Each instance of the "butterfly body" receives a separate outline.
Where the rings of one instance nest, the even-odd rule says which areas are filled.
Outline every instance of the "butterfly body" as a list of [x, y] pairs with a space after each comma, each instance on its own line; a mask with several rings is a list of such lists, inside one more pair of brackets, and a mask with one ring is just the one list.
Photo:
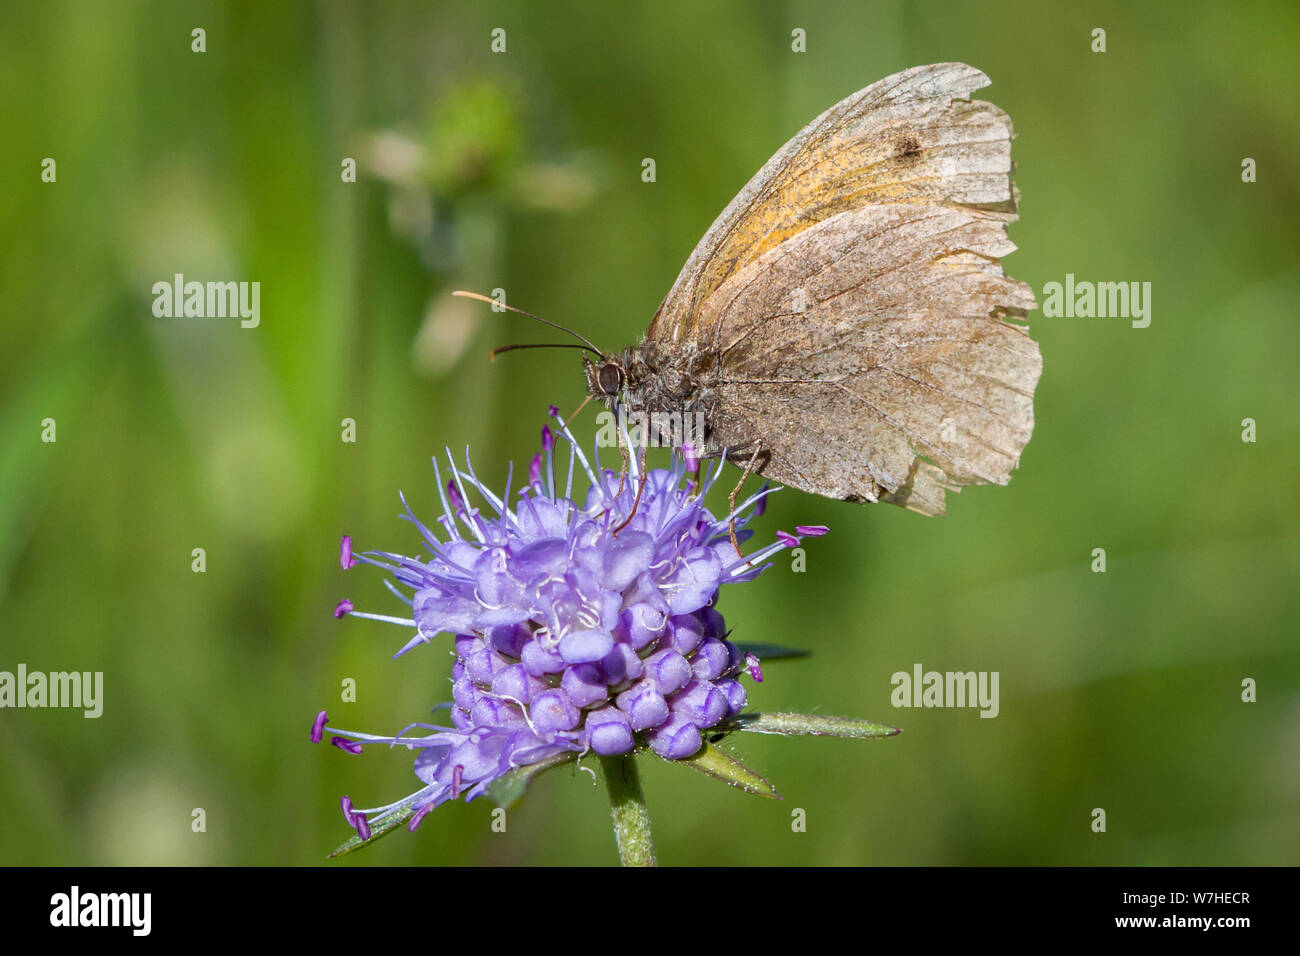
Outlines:
[[[672, 350], [648, 341], [604, 358], [599, 364], [585, 359], [589, 391], [612, 409], [617, 408], [628, 414], [659, 412], [663, 426], [654, 437], [655, 444], [674, 447], [692, 444], [699, 457], [714, 457], [724, 449], [713, 444], [714, 423], [719, 420], [718, 407], [719, 356], [690, 342]], [[688, 419], [704, 426], [701, 433], [679, 423]]]
[[585, 364], [589, 391], [612, 407], [673, 422], [701, 421], [703, 433], [658, 435], [680, 445], [688, 437], [700, 457], [723, 454], [778, 482], [827, 497], [860, 502], [888, 501], [928, 514], [942, 513], [944, 492], [975, 483], [1006, 483], [1033, 428], [1032, 394], [1042, 366], [1037, 346], [1019, 323], [1036, 304], [1030, 287], [1003, 274], [1000, 259], [1015, 249], [1004, 229], [1018, 214], [1010, 157], [1011, 122], [1002, 110], [967, 97], [989, 80], [965, 64], [935, 64], [898, 73], [843, 100], [805, 127], [768, 162], [721, 214], [693, 252], [639, 345]]

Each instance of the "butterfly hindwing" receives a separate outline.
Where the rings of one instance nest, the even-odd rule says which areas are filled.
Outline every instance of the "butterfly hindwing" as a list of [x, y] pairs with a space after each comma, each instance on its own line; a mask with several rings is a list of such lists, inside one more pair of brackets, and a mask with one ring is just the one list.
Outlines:
[[786, 484], [832, 497], [872, 501], [882, 497], [929, 514], [942, 511], [942, 488], [983, 482], [1006, 483], [1033, 428], [1032, 394], [1042, 365], [1037, 346], [1023, 328], [1003, 319], [1020, 318], [1035, 305], [1030, 287], [1003, 274], [999, 259], [1014, 248], [997, 221], [959, 207], [900, 204], [875, 206], [837, 215], [766, 253], [723, 284], [703, 306], [715, 330], [719, 356], [717, 443], [737, 448], [758, 435], [773, 457], [764, 474]]

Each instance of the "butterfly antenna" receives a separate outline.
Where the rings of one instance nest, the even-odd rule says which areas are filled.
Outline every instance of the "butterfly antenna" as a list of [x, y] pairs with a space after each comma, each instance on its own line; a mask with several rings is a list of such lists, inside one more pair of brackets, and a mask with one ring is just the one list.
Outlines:
[[[500, 308], [523, 315], [567, 334], [584, 343], [583, 347], [603, 358], [603, 354], [597, 346], [584, 336], [575, 331], [529, 312], [506, 304], [481, 294], [463, 290], [453, 290], [450, 295], [474, 299], [488, 304], [496, 308]], [[512, 346], [506, 348], [514, 348], [519, 346]]]
[[498, 355], [506, 352], [523, 349], [552, 348], [565, 348], [595, 351], [585, 345], [573, 343], [533, 343], [531, 344], [515, 344], [494, 348], [489, 354], [489, 358], [494, 360]]

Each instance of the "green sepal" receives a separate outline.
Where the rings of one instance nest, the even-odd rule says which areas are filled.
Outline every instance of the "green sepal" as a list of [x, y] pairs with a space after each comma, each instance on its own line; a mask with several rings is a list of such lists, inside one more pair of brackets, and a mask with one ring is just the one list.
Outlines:
[[534, 778], [544, 772], [576, 759], [576, 754], [569, 752], [559, 754], [539, 762], [515, 768], [498, 778], [485, 789], [484, 795], [500, 807], [509, 809], [520, 799]]
[[[532, 779], [546, 771], [577, 759], [574, 753], [563, 753], [537, 763], [515, 768], [495, 780], [483, 793], [499, 806], [508, 808], [514, 805], [526, 790]], [[413, 796], [407, 804], [388, 816], [382, 825], [372, 826], [370, 838], [363, 841], [357, 833], [328, 855], [331, 859], [345, 855], [370, 845], [408, 821], [415, 811], [415, 801]]]
[[734, 757], [711, 743], [706, 742], [694, 756], [684, 759], [667, 761], [671, 763], [683, 765], [749, 793], [773, 799], [781, 800], [780, 796], [772, 784], [764, 778], [747, 767]]
[[329, 854], [330, 859], [345, 855], [371, 845], [392, 832], [406, 822], [415, 812], [414, 800], [388, 817], [383, 824], [372, 827], [369, 839], [362, 840], [359, 834], [355, 834]]
[[788, 713], [744, 713], [736, 716], [727, 723], [715, 729], [719, 732], [729, 732], [733, 731], [796, 736], [828, 736], [857, 739], [891, 737], [900, 734], [902, 729], [866, 720], [831, 716]]

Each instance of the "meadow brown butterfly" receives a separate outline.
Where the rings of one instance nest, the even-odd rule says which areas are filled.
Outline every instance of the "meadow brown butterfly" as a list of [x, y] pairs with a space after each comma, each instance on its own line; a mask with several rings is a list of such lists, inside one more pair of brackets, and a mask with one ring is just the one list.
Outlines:
[[982, 72], [962, 63], [919, 66], [885, 78], [829, 108], [785, 144], [727, 206], [697, 245], [638, 345], [584, 364], [590, 394], [629, 413], [677, 412], [705, 422], [694, 452], [702, 457], [721, 455], [785, 485], [835, 499], [894, 503], [925, 514], [943, 513], [945, 491], [976, 483], [1006, 484], [1033, 429], [1033, 392], [1041, 370], [1040, 350], [1020, 323], [1036, 303], [1030, 287], [1003, 274], [1001, 259], [1014, 250], [1005, 227], [1017, 219], [1017, 191], [1012, 183], [1011, 120], [1000, 108], [968, 97], [991, 82]]

